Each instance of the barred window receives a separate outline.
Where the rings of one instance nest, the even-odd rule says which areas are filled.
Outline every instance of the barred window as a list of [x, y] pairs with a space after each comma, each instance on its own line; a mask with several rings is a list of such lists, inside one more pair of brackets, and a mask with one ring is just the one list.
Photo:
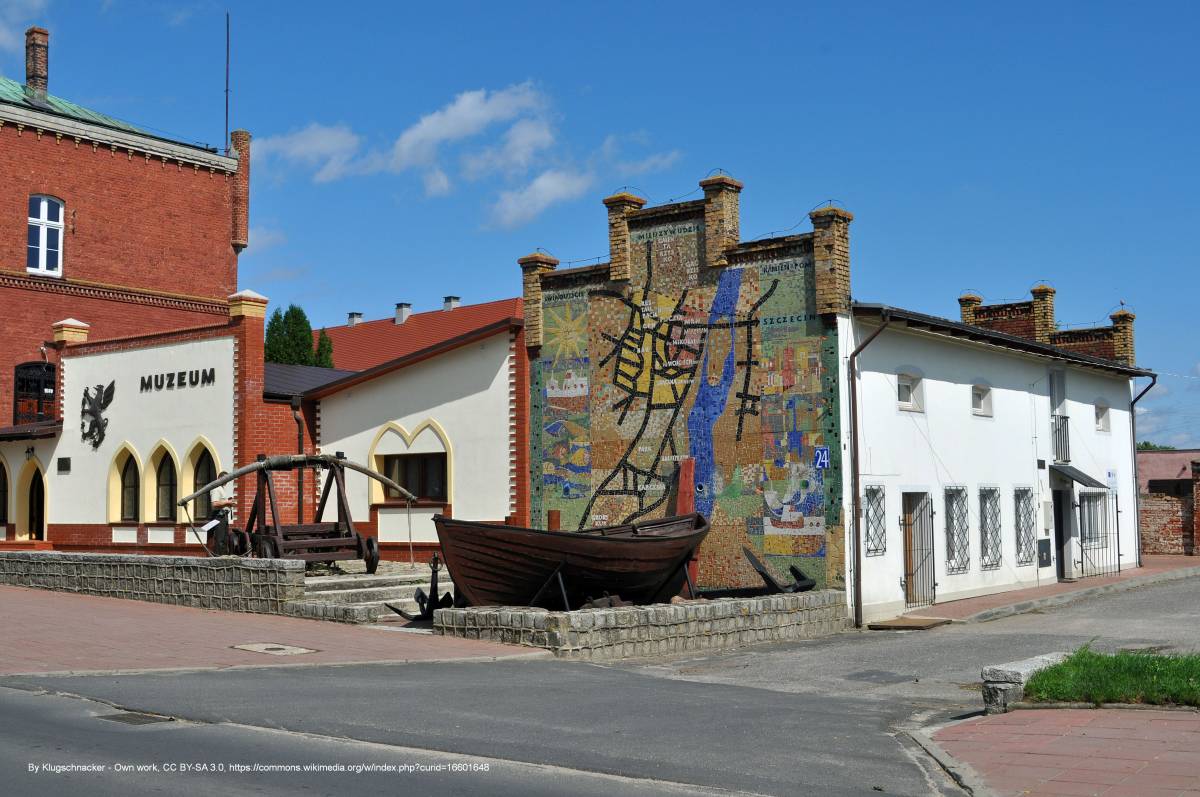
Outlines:
[[946, 553], [948, 574], [960, 574], [968, 571], [970, 562], [967, 490], [961, 487], [945, 488], [944, 494], [946, 525]]
[[1002, 561], [1000, 493], [998, 488], [979, 488], [980, 523], [981, 555], [981, 569], [986, 570], [996, 569], [1000, 567]]
[[1029, 488], [1015, 488], [1014, 493], [1014, 507], [1016, 554], [1017, 565], [1028, 565], [1034, 561], [1035, 553], [1035, 541], [1036, 511], [1033, 490]]
[[1106, 493], [1102, 491], [1086, 492], [1080, 494], [1080, 538], [1083, 545], [1089, 547], [1105, 547], [1107, 543], [1107, 527], [1108, 523]]
[[883, 555], [886, 551], [885, 490], [880, 486], [866, 487], [865, 494], [865, 507], [864, 505], [866, 532], [865, 552], [867, 556]]

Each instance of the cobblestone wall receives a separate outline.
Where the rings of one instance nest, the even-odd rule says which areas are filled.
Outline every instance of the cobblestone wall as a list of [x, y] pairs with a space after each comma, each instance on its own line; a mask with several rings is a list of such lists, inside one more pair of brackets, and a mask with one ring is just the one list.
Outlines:
[[0, 584], [48, 589], [94, 595], [214, 609], [262, 613], [295, 613], [288, 604], [304, 597], [304, 563], [297, 561], [250, 559], [232, 557], [214, 558], [21, 551], [0, 553]]
[[837, 589], [789, 595], [687, 602], [675, 604], [552, 612], [543, 609], [492, 607], [436, 610], [433, 627], [436, 634], [500, 642], [549, 649], [559, 658], [607, 660], [738, 647], [754, 644], [816, 638], [844, 631], [848, 626], [845, 593]]

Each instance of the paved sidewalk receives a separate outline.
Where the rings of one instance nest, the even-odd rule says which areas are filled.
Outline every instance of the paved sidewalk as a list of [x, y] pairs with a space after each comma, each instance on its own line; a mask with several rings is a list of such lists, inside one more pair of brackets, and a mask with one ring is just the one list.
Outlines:
[[[243, 666], [468, 660], [543, 656], [549, 653], [501, 644], [268, 615], [225, 612], [0, 585], [0, 675]], [[233, 646], [256, 643], [293, 646], [317, 651], [299, 655], [276, 655], [240, 650]]]
[[1072, 582], [1050, 581], [1041, 586], [998, 593], [934, 604], [909, 611], [904, 616], [936, 618], [967, 622], [988, 620], [1032, 610], [1040, 607], [1064, 603], [1088, 595], [1136, 587], [1185, 577], [1200, 576], [1200, 557], [1189, 556], [1145, 555], [1142, 568], [1131, 568], [1112, 576], [1087, 578]]
[[965, 764], [997, 795], [1103, 795], [1107, 797], [1175, 797], [1200, 795], [1200, 712], [1106, 709], [1048, 709], [1044, 710], [1020, 710], [1006, 714], [976, 718], [942, 728], [932, 735], [933, 741], [958, 762]]

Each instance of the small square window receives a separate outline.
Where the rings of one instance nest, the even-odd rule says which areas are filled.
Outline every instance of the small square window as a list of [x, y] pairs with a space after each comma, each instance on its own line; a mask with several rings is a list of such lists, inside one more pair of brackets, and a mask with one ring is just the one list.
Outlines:
[[973, 385], [971, 392], [971, 406], [973, 414], [978, 416], [991, 417], [992, 411], [991, 388], [986, 385]]
[[1097, 431], [1106, 432], [1110, 432], [1110, 426], [1109, 407], [1103, 404], [1099, 403], [1095, 405], [1095, 427]]
[[899, 374], [897, 378], [897, 399], [899, 408], [908, 411], [922, 412], [921, 391], [921, 381], [919, 377], [906, 374]]

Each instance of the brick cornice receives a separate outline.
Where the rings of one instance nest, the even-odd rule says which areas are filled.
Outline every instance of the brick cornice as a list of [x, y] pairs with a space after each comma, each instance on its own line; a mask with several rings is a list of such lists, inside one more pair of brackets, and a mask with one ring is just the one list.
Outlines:
[[227, 316], [230, 309], [226, 301], [174, 294], [135, 290], [100, 283], [52, 278], [37, 278], [16, 272], [0, 270], [0, 289], [4, 287], [111, 301]]

